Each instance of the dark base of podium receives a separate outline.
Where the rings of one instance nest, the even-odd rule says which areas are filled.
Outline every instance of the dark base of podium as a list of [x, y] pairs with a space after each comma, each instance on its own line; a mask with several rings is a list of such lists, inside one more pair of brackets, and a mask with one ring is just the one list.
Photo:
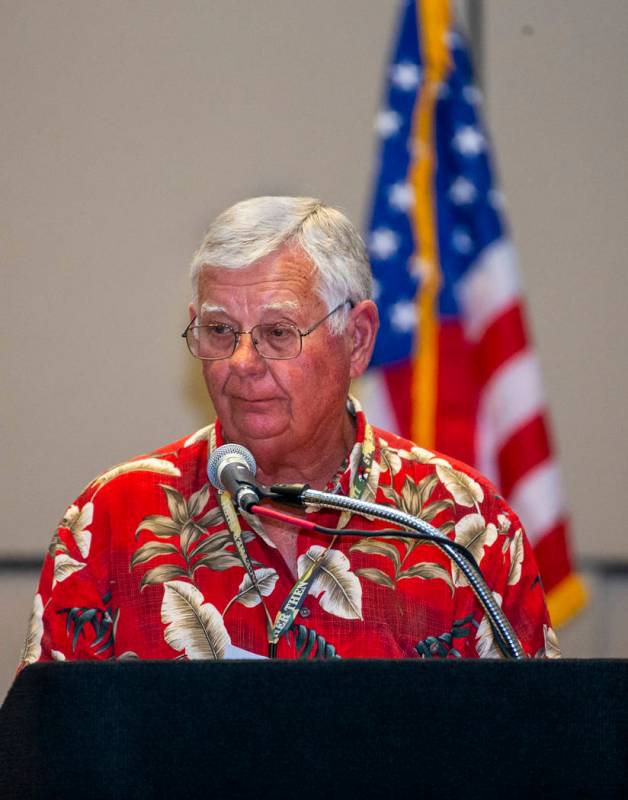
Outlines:
[[518, 663], [381, 661], [180, 663], [169, 662], [65, 663], [29, 666], [15, 682], [0, 713], [0, 798], [198, 798], [459, 797], [628, 798], [628, 661], [584, 661]]

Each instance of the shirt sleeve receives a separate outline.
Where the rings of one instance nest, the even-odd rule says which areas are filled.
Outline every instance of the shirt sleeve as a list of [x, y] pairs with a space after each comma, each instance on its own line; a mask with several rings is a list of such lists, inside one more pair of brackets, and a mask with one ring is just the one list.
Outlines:
[[108, 568], [109, 556], [107, 525], [94, 519], [94, 504], [81, 496], [67, 510], [53, 537], [44, 561], [29, 623], [26, 640], [19, 667], [39, 661], [65, 660], [106, 659], [112, 656], [116, 614], [113, 610]]
[[[541, 580], [533, 549], [517, 516], [501, 497], [494, 496], [493, 507], [487, 517], [494, 526], [498, 534], [486, 553], [481, 565], [484, 576], [512, 626], [525, 652], [528, 657], [558, 657], [560, 653], [557, 640], [551, 625]], [[500, 656], [487, 620], [483, 618], [476, 640], [476, 648], [480, 657]]]

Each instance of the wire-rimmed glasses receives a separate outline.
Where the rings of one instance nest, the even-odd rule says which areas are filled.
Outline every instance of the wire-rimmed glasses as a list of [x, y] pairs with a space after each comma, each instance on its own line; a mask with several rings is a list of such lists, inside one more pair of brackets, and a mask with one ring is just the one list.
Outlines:
[[250, 335], [256, 352], [263, 358], [282, 360], [295, 358], [302, 352], [303, 338], [311, 333], [332, 315], [349, 303], [353, 307], [353, 302], [348, 299], [338, 305], [324, 317], [303, 332], [295, 325], [285, 322], [266, 324], [258, 324], [248, 331], [237, 330], [227, 323], [211, 323], [204, 325], [197, 324], [196, 317], [191, 320], [182, 335], [186, 340], [189, 351], [193, 356], [202, 360], [220, 360], [230, 358], [237, 348], [240, 337], [244, 334]]

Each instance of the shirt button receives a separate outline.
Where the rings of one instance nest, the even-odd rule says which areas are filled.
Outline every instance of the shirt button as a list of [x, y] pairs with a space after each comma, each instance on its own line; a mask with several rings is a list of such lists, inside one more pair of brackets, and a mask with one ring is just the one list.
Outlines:
[[309, 617], [311, 612], [309, 608], [305, 607], [302, 607], [299, 612], [299, 615], [304, 618], [305, 618]]

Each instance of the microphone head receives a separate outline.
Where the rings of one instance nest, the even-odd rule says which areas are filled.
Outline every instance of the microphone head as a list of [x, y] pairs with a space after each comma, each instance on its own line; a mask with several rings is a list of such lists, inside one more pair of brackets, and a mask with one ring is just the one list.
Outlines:
[[220, 479], [220, 474], [223, 468], [226, 463], [238, 463], [245, 467], [255, 476], [256, 470], [256, 462], [251, 452], [241, 445], [229, 443], [218, 447], [212, 454], [208, 462], [207, 469], [207, 473], [209, 480], [214, 487], [218, 489], [224, 489], [223, 483]]

